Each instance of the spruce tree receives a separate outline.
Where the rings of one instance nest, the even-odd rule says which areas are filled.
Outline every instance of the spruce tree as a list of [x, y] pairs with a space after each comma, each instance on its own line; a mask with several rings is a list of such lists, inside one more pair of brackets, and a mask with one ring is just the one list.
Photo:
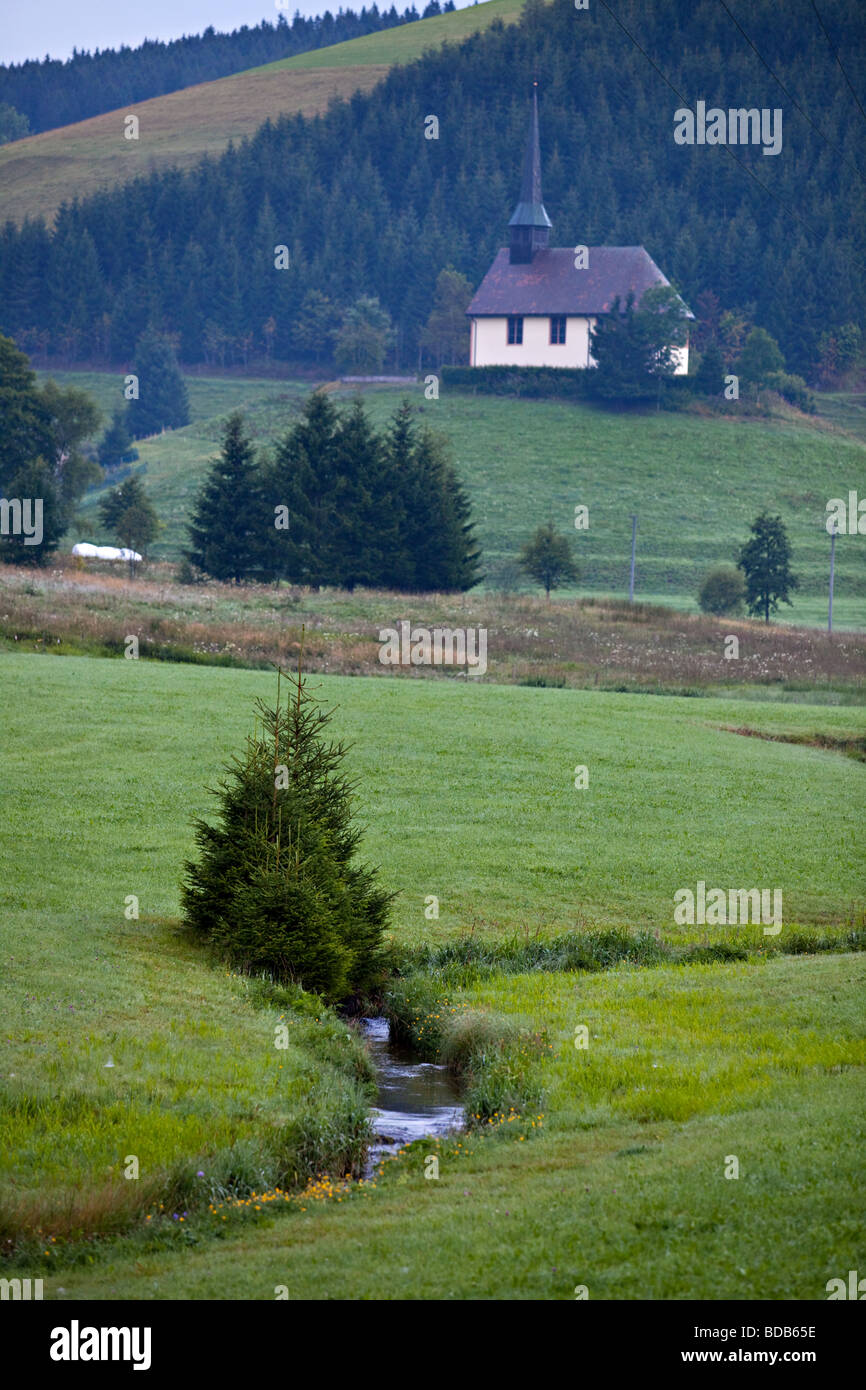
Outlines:
[[425, 425], [415, 442], [412, 455], [410, 488], [406, 503], [409, 514], [405, 535], [406, 547], [414, 562], [413, 587], [418, 592], [442, 591], [446, 592], [465, 591], [479, 581], [479, 548], [475, 537], [470, 504], [448, 456], [445, 441]]
[[138, 458], [138, 451], [134, 448], [128, 426], [125, 409], [114, 410], [111, 423], [107, 428], [98, 448], [99, 465], [107, 469], [117, 468], [122, 462], [131, 462]]
[[288, 530], [275, 531], [271, 540], [274, 572], [292, 582], [308, 584], [314, 587], [338, 582], [334, 577], [336, 564], [335, 549], [338, 413], [327, 392], [315, 391], [308, 399], [296, 424], [276, 446], [272, 462], [265, 469], [265, 487], [271, 507], [282, 506], [288, 509]]
[[308, 692], [299, 662], [298, 675], [290, 677], [286, 702], [281, 701], [279, 677], [275, 709], [257, 701], [258, 718], [243, 755], [232, 760], [219, 787], [219, 824], [196, 821], [195, 837], [200, 853], [198, 861], [186, 863], [182, 895], [185, 920], [242, 969], [264, 971], [281, 981], [294, 981], [334, 1002], [372, 987], [382, 975], [382, 934], [387, 922], [391, 896], [378, 885], [378, 872], [355, 859], [362, 832], [353, 823], [354, 786], [342, 770], [348, 747], [325, 738], [331, 715]]
[[779, 516], [772, 517], [764, 510], [751, 525], [752, 539], [741, 547], [738, 565], [745, 577], [747, 607], [751, 616], [763, 615], [765, 622], [769, 622], [770, 612], [777, 612], [780, 601], [792, 606], [790, 592], [799, 588], [799, 579], [790, 570], [791, 551], [785, 526]]
[[372, 427], [360, 397], [356, 397], [341, 419], [335, 451], [334, 531], [332, 539], [333, 571], [332, 582], [352, 591], [357, 585], [375, 586], [382, 571], [383, 560], [395, 522], [388, 492], [387, 472], [381, 442]]
[[246, 578], [266, 578], [273, 572], [269, 546], [274, 514], [267, 508], [252, 445], [245, 432], [242, 413], [234, 412], [227, 420], [224, 428], [221, 453], [213, 462], [198, 497], [188, 529], [192, 545], [184, 554], [192, 565], [219, 580], [240, 582]]
[[140, 438], [157, 433], [166, 428], [179, 428], [189, 423], [189, 407], [185, 382], [178, 366], [173, 347], [166, 336], [149, 328], [138, 340], [136, 344], [133, 372], [138, 378], [138, 398], [129, 401], [127, 421], [133, 437]]

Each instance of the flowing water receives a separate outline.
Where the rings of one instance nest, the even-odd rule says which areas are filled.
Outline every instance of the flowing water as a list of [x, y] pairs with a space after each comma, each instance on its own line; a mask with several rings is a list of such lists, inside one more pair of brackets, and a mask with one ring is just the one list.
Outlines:
[[458, 1102], [456, 1085], [447, 1068], [434, 1063], [414, 1061], [412, 1052], [391, 1043], [388, 1022], [383, 1018], [364, 1018], [360, 1023], [376, 1069], [378, 1085], [377, 1106], [372, 1110], [371, 1117], [376, 1138], [369, 1148], [367, 1176], [379, 1159], [393, 1153], [404, 1144], [423, 1137], [434, 1137], [463, 1126], [464, 1111]]

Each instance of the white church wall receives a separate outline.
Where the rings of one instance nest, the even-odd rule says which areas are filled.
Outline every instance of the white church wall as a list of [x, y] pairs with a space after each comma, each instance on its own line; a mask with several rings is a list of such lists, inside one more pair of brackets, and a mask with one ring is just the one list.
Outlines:
[[586, 367], [589, 363], [589, 319], [582, 316], [567, 316], [565, 344], [550, 344], [550, 316], [523, 316], [523, 343], [510, 345], [507, 340], [508, 318], [504, 317], [480, 317], [473, 320], [471, 366], [505, 365], [528, 367]]
[[689, 353], [689, 348], [688, 343], [683, 347], [679, 347], [672, 350], [673, 361], [676, 363], [674, 375], [684, 375], [688, 373]]
[[[589, 353], [589, 335], [596, 322], [595, 317], [567, 316], [566, 344], [550, 344], [550, 316], [523, 316], [523, 343], [510, 345], [507, 340], [508, 318], [504, 317], [480, 317], [472, 320], [470, 365], [479, 367], [497, 365], [528, 367], [584, 367], [597, 365]], [[689, 347], [673, 348], [676, 376], [688, 373]]]

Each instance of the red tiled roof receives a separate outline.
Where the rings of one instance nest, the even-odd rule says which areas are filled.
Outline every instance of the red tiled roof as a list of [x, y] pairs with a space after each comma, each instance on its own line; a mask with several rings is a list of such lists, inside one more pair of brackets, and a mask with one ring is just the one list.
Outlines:
[[610, 311], [614, 298], [619, 295], [623, 306], [629, 293], [634, 293], [636, 304], [647, 289], [655, 285], [669, 285], [668, 281], [642, 246], [630, 247], [593, 247], [588, 249], [588, 267], [582, 270], [575, 269], [575, 252], [570, 248], [549, 248], [536, 251], [529, 264], [511, 264], [507, 248], [500, 250], [466, 311], [468, 316], [541, 315], [593, 315]]

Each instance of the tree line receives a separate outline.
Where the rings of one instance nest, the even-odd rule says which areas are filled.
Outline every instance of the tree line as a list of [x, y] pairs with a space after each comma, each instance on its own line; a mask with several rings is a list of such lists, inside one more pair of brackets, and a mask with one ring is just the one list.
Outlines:
[[397, 589], [403, 592], [456, 591], [468, 589], [479, 580], [479, 554], [468, 499], [449, 459], [445, 438], [416, 422], [414, 408], [404, 400], [383, 433], [374, 431], [360, 397], [341, 413], [324, 391], [310, 395], [296, 423], [271, 450], [257, 457], [240, 412], [232, 413], [225, 424], [220, 455], [212, 465], [193, 508], [186, 556], [193, 569], [223, 581], [283, 579], [303, 585]]
[[[553, 244], [644, 245], [699, 317], [736, 340], [757, 323], [776, 339], [791, 371], [813, 380], [851, 349], [849, 332], [866, 324], [866, 198], [863, 180], [849, 172], [857, 157], [861, 117], [818, 30], [805, 42], [802, 23], [779, 26], [776, 0], [754, 0], [748, 33], [780, 78], [832, 136], [832, 151], [796, 112], [786, 110], [785, 147], [778, 159], [761, 158], [761, 148], [740, 147], [735, 161], [722, 149], [674, 144], [672, 93], [601, 6], [576, 15], [572, 0], [530, 1], [519, 24], [496, 24], [460, 44], [393, 70], [374, 91], [337, 104], [314, 120], [297, 115], [264, 124], [251, 139], [185, 172], [165, 169], [62, 208], [51, 231], [39, 219], [0, 232], [0, 325], [29, 351], [126, 362], [148, 324], [174, 336], [181, 361], [241, 365], [259, 357], [313, 362], [331, 359], [334, 332], [361, 296], [376, 299], [392, 325], [386, 355], [396, 368], [418, 363], [439, 274], [448, 266], [476, 287], [502, 243], [518, 192], [532, 78], [539, 77], [545, 203], [553, 219]], [[641, 46], [680, 90], [699, 91], [711, 80], [718, 105], [777, 104], [766, 70], [713, 0], [666, 0], [643, 7], [630, 20]], [[839, 0], [832, 23], [836, 43], [851, 52], [856, 46], [859, 0]], [[430, 113], [439, 120], [438, 139], [424, 137]], [[278, 269], [275, 247], [287, 248]]]
[[[453, 0], [431, 0], [420, 14], [413, 4], [399, 14], [395, 6], [381, 12], [375, 2], [371, 7], [306, 18], [297, 12], [290, 24], [282, 14], [273, 24], [266, 21], [221, 34], [209, 26], [201, 35], [187, 35], [172, 41], [147, 40], [138, 47], [75, 52], [69, 59], [28, 60], [18, 64], [0, 65], [0, 101], [14, 109], [24, 123], [6, 137], [10, 139], [55, 128], [134, 103], [314, 49], [328, 46], [454, 9]], [[0, 120], [0, 144], [3, 140], [4, 124]]]

